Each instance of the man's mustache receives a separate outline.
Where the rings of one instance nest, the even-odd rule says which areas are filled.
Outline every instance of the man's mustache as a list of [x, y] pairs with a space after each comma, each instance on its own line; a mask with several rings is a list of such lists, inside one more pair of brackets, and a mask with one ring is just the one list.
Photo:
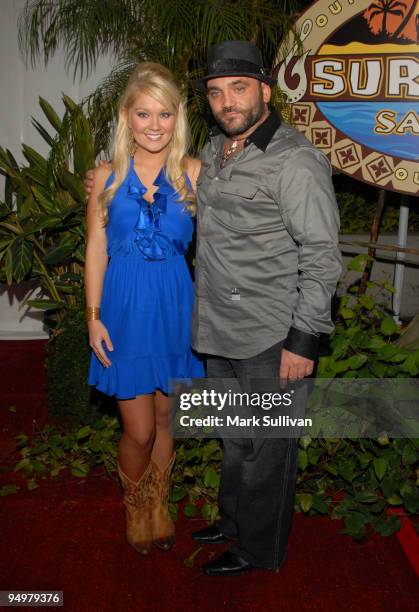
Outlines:
[[242, 112], [234, 107], [223, 107], [221, 112], [223, 113], [221, 114], [225, 114], [233, 112], [239, 113]]

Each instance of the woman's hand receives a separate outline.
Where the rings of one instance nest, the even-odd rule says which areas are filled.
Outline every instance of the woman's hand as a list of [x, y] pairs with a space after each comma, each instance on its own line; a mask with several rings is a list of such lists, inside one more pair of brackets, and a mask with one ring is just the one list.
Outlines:
[[113, 346], [108, 332], [106, 328], [100, 320], [92, 320], [88, 321], [89, 341], [90, 346], [97, 357], [104, 367], [110, 367], [111, 363], [106, 354], [103, 348], [103, 341], [108, 351], [113, 351]]

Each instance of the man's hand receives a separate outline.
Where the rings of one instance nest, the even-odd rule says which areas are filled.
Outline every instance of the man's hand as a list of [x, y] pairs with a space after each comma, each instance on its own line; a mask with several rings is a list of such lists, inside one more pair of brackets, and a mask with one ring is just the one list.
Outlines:
[[[84, 182], [84, 188], [87, 195], [90, 195], [94, 185], [94, 175], [93, 170], [88, 170], [85, 177]], [[100, 166], [105, 166], [111, 164], [105, 160], [100, 160], [99, 163]]]
[[312, 374], [314, 366], [314, 361], [301, 356], [282, 348], [281, 356], [280, 375], [280, 380], [298, 380], [303, 378]]

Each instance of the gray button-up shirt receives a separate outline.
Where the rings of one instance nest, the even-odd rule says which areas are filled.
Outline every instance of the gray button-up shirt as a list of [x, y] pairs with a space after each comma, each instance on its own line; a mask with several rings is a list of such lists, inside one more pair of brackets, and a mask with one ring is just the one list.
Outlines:
[[339, 216], [331, 177], [331, 167], [325, 155], [317, 149], [297, 130], [281, 121], [274, 111], [247, 140], [244, 149], [221, 170], [220, 163], [225, 136], [220, 133], [212, 137], [201, 153], [202, 168], [198, 180], [197, 251], [196, 258], [195, 301], [192, 325], [194, 348], [199, 352], [239, 359], [255, 356], [285, 338], [285, 346], [288, 350], [311, 359], [316, 357], [319, 333], [330, 333], [333, 329], [330, 312], [331, 299], [341, 272], [341, 256], [338, 247]]

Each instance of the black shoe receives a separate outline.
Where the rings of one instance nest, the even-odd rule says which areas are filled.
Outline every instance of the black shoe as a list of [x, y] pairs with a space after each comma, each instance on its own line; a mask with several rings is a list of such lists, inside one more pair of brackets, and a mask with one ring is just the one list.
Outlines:
[[214, 524], [208, 527], [192, 533], [192, 538], [199, 543], [214, 544], [226, 543], [231, 540], [229, 538], [219, 531], [218, 527]]
[[257, 568], [244, 559], [229, 550], [228, 550], [213, 561], [202, 566], [202, 571], [208, 575], [235, 575], [250, 571]]

